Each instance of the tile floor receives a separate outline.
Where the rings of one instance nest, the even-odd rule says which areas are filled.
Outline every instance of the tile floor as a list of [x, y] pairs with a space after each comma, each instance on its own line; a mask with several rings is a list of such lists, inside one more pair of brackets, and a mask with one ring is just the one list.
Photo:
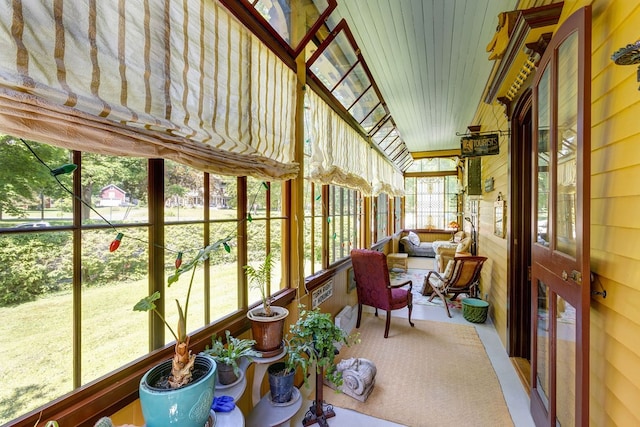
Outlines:
[[[534, 426], [529, 410], [529, 398], [509, 359], [492, 323], [488, 320], [483, 324], [474, 324], [479, 336], [483, 343], [500, 382], [506, 402], [516, 427]], [[373, 427], [386, 427], [401, 426], [398, 424], [375, 418], [349, 410], [335, 408], [336, 416], [327, 420], [330, 427], [356, 427], [360, 426]], [[453, 310], [451, 319], [447, 317], [445, 310], [441, 307], [414, 305], [412, 318], [416, 319], [467, 324], [472, 324], [464, 319], [460, 310]], [[291, 426], [300, 426], [305, 413], [312, 401], [304, 401], [301, 409], [291, 421]], [[405, 309], [392, 312], [394, 317], [406, 317], [407, 313]], [[309, 390], [311, 400], [314, 387], [311, 383]], [[413, 268], [425, 268], [421, 266]]]

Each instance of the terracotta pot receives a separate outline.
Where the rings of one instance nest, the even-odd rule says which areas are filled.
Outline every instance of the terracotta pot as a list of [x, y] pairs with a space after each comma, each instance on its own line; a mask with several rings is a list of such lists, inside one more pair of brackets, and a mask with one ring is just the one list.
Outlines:
[[285, 320], [289, 313], [286, 308], [274, 306], [270, 307], [275, 315], [268, 317], [259, 315], [264, 312], [261, 306], [248, 312], [246, 316], [250, 319], [252, 326], [252, 337], [256, 342], [254, 348], [263, 354], [263, 358], [272, 355], [278, 354], [283, 347], [284, 325]]

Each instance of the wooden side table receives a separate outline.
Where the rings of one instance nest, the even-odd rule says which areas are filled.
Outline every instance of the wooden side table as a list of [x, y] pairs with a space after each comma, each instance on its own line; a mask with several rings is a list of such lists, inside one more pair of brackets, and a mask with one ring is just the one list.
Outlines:
[[389, 269], [394, 268], [402, 268], [406, 273], [408, 268], [408, 253], [391, 253], [387, 255], [387, 261]]

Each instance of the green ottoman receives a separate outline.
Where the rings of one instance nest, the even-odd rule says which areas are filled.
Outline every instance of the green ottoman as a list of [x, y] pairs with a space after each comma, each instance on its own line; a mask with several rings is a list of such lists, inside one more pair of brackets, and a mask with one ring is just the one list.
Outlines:
[[472, 298], [464, 298], [462, 301], [463, 312], [463, 316], [467, 321], [475, 323], [484, 323], [486, 320], [488, 311], [489, 303], [483, 300]]

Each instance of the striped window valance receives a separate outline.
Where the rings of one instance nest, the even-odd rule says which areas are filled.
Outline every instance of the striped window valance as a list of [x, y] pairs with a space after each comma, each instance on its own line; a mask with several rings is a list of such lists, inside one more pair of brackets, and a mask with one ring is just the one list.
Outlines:
[[24, 1], [0, 2], [0, 133], [11, 134], [67, 148], [108, 154], [166, 158], [190, 165], [207, 172], [286, 180], [296, 175], [299, 166], [293, 162], [296, 76], [282, 61], [216, 1], [184, 0], [154, 0]]
[[382, 192], [392, 195], [404, 196], [404, 181], [401, 173], [381, 154], [370, 146], [372, 145], [352, 128], [317, 95], [312, 90], [306, 90], [305, 111], [306, 117], [305, 124], [309, 127], [308, 132], [310, 148], [310, 156], [307, 160], [306, 179], [323, 184], [334, 184], [358, 190], [366, 196], [376, 195]]

